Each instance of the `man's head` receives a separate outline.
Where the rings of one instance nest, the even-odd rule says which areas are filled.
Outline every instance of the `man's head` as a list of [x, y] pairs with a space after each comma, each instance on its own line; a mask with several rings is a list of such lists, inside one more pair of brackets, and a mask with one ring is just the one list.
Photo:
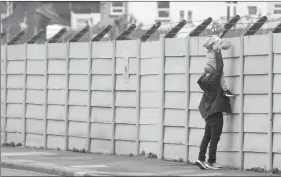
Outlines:
[[217, 35], [223, 32], [224, 28], [224, 26], [220, 23], [218, 21], [214, 21], [212, 27], [212, 29], [213, 33]]

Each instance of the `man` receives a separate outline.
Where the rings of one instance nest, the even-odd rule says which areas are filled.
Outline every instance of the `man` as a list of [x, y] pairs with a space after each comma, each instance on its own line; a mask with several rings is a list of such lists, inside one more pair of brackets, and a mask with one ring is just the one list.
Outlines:
[[[230, 105], [230, 101], [228, 97], [223, 96], [223, 91], [220, 83], [223, 70], [223, 66], [224, 66], [222, 57], [220, 49], [215, 52], [216, 67], [211, 73], [206, 73], [202, 76], [200, 78], [197, 83], [198, 83], [200, 87], [204, 92], [200, 103], [199, 108], [200, 113], [205, 120], [206, 124], [205, 125], [205, 131], [200, 147], [199, 158], [195, 163], [202, 169], [218, 169], [221, 167], [216, 164], [216, 156], [217, 146], [222, 132], [223, 124], [223, 112], [230, 113], [231, 111]], [[207, 148], [210, 141], [209, 154], [209, 158], [206, 164], [205, 162]]]

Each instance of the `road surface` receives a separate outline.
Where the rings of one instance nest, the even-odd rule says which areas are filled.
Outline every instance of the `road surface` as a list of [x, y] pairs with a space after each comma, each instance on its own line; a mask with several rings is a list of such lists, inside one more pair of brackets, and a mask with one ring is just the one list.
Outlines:
[[29, 171], [17, 170], [13, 169], [1, 168], [1, 176], [50, 176], [50, 175], [38, 173], [31, 172]]

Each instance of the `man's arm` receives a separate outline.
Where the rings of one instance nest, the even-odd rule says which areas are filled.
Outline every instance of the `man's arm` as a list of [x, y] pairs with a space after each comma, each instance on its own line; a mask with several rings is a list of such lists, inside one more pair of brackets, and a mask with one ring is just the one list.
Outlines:
[[220, 84], [220, 80], [222, 75], [224, 65], [222, 55], [220, 50], [219, 52], [217, 52], [215, 53], [216, 63], [216, 67], [215, 71], [212, 75], [210, 80], [210, 84]]

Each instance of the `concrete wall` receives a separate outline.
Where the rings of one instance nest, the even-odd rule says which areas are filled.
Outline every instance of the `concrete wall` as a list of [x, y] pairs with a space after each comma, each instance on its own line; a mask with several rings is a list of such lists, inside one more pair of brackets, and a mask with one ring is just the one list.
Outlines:
[[[75, 148], [88, 150], [92, 152], [122, 154], [127, 155], [131, 153], [135, 155], [143, 151], [156, 153], [159, 158], [172, 159], [197, 160], [200, 144], [204, 131], [204, 121], [199, 114], [198, 107], [202, 94], [197, 82], [205, 64], [205, 51], [202, 44], [207, 37], [191, 37], [193, 38], [162, 39], [158, 41], [140, 43], [136, 40], [126, 41], [110, 41], [87, 43], [29, 44], [6, 46], [1, 46], [1, 142], [20, 142], [24, 145], [51, 148], [70, 149]], [[271, 168], [272, 165], [281, 168], [281, 108], [279, 104], [281, 100], [281, 49], [277, 42], [281, 40], [281, 34], [266, 34], [253, 36], [230, 38], [233, 45], [231, 49], [223, 52], [225, 66], [224, 70], [228, 85], [236, 97], [231, 99], [233, 113], [229, 115], [224, 115], [224, 128], [218, 148], [218, 162], [225, 165], [247, 168], [256, 166]]]

